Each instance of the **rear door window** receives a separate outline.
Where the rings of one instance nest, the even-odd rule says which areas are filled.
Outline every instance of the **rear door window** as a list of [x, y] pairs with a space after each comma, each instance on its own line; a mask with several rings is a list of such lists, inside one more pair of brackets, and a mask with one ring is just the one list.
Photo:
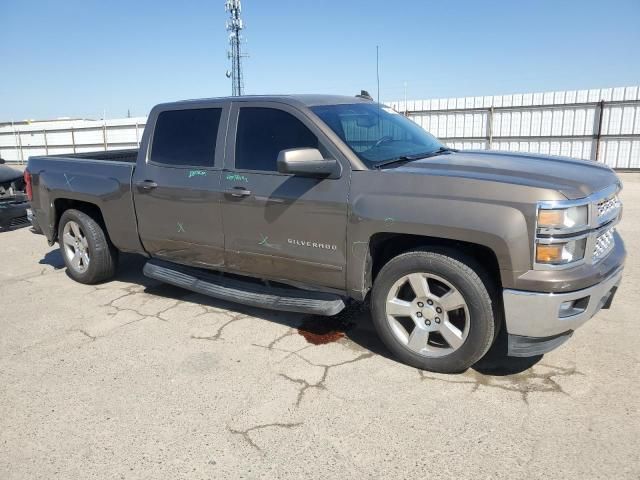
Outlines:
[[236, 169], [266, 171], [277, 171], [277, 160], [279, 151], [294, 148], [320, 148], [319, 140], [301, 121], [291, 114], [279, 109], [260, 107], [244, 107], [240, 109], [237, 130], [235, 156], [235, 165]]
[[222, 110], [221, 108], [205, 108], [201, 109], [169, 110], [159, 113], [153, 137], [150, 159], [153, 163], [179, 167], [184, 166], [214, 167], [216, 143]]

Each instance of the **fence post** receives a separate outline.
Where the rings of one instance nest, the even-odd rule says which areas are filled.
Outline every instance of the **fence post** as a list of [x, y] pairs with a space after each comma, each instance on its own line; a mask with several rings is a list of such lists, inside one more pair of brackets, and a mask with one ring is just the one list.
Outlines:
[[18, 144], [19, 144], [18, 140], [17, 133], [14, 122], [12, 121], [11, 123], [14, 136], [14, 152], [15, 150], [17, 154], [18, 152]]
[[24, 156], [23, 147], [21, 139], [21, 132], [17, 132], [18, 143], [19, 147], [20, 157], [20, 164], [24, 164]]
[[74, 128], [75, 127], [71, 126], [71, 132], [72, 144], [73, 152], [75, 155], [76, 151], [76, 147], [75, 136]]
[[599, 113], [596, 119], [597, 125], [594, 126], [594, 130], [596, 131], [596, 141], [595, 160], [596, 162], [600, 161], [600, 152], [602, 129], [602, 122], [605, 105], [604, 99], [599, 102]]
[[488, 112], [488, 120], [487, 124], [488, 132], [488, 138], [487, 149], [491, 151], [493, 144], [493, 124], [494, 112], [494, 108], [495, 107], [491, 106]]

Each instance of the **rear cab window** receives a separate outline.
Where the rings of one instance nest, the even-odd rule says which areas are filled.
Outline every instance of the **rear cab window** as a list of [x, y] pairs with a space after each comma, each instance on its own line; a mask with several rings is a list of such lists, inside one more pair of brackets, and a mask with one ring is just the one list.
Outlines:
[[157, 120], [151, 146], [150, 161], [163, 166], [178, 167], [190, 167], [194, 166], [207, 168], [214, 166], [216, 144], [222, 111], [222, 108], [196, 108], [198, 109], [168, 110], [160, 113]]

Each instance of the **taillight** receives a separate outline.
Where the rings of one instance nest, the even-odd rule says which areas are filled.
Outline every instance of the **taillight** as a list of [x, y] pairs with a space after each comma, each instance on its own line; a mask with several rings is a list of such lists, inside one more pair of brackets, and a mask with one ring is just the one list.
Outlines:
[[25, 185], [27, 198], [31, 202], [33, 198], [32, 181], [31, 175], [29, 171], [25, 169], [24, 174]]

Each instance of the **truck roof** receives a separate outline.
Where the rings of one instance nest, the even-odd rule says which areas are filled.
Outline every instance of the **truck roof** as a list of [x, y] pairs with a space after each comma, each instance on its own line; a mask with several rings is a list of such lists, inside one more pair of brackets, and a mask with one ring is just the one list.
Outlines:
[[290, 95], [248, 95], [232, 97], [217, 97], [205, 98], [163, 103], [158, 105], [162, 107], [167, 106], [174, 106], [182, 104], [189, 105], [187, 104], [197, 102], [199, 103], [227, 101], [268, 101], [299, 105], [301, 104], [308, 107], [322, 105], [350, 104], [357, 103], [368, 103], [372, 101], [358, 96], [333, 95], [321, 94], [294, 94]]

